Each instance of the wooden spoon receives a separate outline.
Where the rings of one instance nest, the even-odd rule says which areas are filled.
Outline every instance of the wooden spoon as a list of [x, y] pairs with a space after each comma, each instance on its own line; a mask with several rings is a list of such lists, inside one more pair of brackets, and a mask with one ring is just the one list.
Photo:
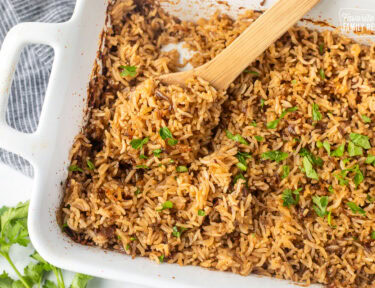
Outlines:
[[186, 81], [194, 75], [203, 78], [216, 88], [226, 90], [239, 74], [273, 43], [280, 37], [304, 15], [321, 0], [279, 0], [252, 24], [235, 40], [217, 56], [213, 59], [205, 64], [192, 70], [181, 72], [163, 75], [158, 78], [166, 84], [172, 84], [185, 85]]

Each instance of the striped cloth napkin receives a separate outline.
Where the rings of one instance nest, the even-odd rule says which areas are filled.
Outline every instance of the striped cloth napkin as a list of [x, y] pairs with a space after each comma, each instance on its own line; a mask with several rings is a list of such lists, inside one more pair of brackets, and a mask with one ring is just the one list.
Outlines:
[[[53, 50], [49, 46], [41, 45], [27, 45], [21, 55], [20, 61], [16, 70], [14, 80], [12, 85], [6, 118], [8, 124], [12, 127], [26, 133], [31, 133], [36, 130], [49, 77], [53, 60]], [[8, 30], [19, 22], [63, 22], [67, 20], [71, 17], [75, 4], [75, 0], [0, 0], [0, 46]], [[33, 168], [27, 161], [18, 156], [0, 149], [0, 161], [14, 168], [31, 177], [33, 176]]]

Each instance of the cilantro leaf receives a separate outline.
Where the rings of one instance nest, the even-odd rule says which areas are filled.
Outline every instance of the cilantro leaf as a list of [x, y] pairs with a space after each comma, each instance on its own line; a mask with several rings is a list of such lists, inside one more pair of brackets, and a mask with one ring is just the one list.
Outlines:
[[312, 164], [307, 156], [304, 156], [303, 159], [303, 166], [307, 177], [315, 180], [319, 180], [319, 177], [317, 173], [313, 168]]
[[228, 139], [232, 140], [241, 144], [248, 145], [250, 144], [239, 134], [234, 135], [228, 130], [226, 130], [226, 135]]
[[363, 151], [362, 147], [356, 146], [353, 142], [349, 141], [348, 146], [348, 153], [350, 157], [353, 157], [363, 155]]
[[267, 129], [276, 129], [280, 120], [284, 118], [288, 113], [294, 112], [298, 110], [298, 107], [291, 107], [282, 111], [282, 112], [279, 118], [270, 122], [267, 123], [266, 126]]
[[275, 119], [277, 120], [274, 120], [270, 122], [267, 123], [266, 126], [267, 129], [276, 129], [278, 125], [278, 124], [280, 121], [280, 119]]
[[313, 208], [319, 217], [325, 217], [328, 213], [326, 209], [327, 209], [328, 203], [328, 197], [326, 196], [320, 196], [322, 197], [317, 196], [313, 196], [312, 199], [314, 204]]
[[363, 209], [353, 202], [346, 202], [347, 206], [351, 209], [352, 213], [356, 214], [358, 213], [362, 215], [365, 215], [366, 213]]
[[365, 115], [361, 115], [362, 117], [363, 122], [366, 123], [371, 123], [371, 119]]
[[330, 157], [331, 154], [330, 145], [328, 141], [324, 141], [323, 144], [324, 149], [325, 149]]
[[15, 281], [11, 278], [9, 276], [4, 270], [2, 274], [0, 274], [0, 287], [3, 288], [12, 288], [12, 285]]
[[241, 179], [245, 181], [246, 181], [246, 179], [243, 174], [240, 173], [236, 175], [233, 180], [233, 184], [236, 184], [239, 179]]
[[55, 283], [49, 280], [46, 280], [43, 286], [43, 288], [58, 288]]
[[33, 262], [29, 264], [24, 268], [24, 275], [30, 279], [33, 284], [35, 284], [40, 285], [43, 279], [44, 274], [46, 270], [44, 268], [44, 264], [42, 263], [35, 263]]
[[147, 144], [149, 140], [149, 139], [147, 136], [146, 138], [140, 139], [135, 139], [131, 140], [130, 145], [131, 143], [132, 148], [137, 149], [137, 150], [142, 149], [143, 145]]
[[350, 133], [349, 138], [350, 136], [351, 141], [358, 146], [359, 146], [365, 149], [370, 149], [371, 147], [369, 140], [369, 138], [367, 136], [355, 133]]
[[246, 68], [243, 72], [248, 74], [252, 74], [256, 76], [259, 76], [260, 75], [259, 72], [247, 69]]
[[201, 209], [198, 210], [198, 215], [201, 216], [205, 216], [205, 211]]
[[86, 160], [87, 166], [90, 170], [94, 170], [95, 169], [95, 165], [92, 163], [94, 162], [92, 162], [88, 159]]
[[367, 157], [365, 162], [366, 164], [370, 164], [374, 165], [375, 163], [374, 164], [375, 160], [375, 156], [373, 155], [368, 155], [368, 157]]
[[331, 153], [331, 156], [334, 157], [340, 157], [344, 154], [345, 148], [345, 143], [343, 144], [341, 144], [336, 150]]
[[283, 171], [282, 178], [283, 179], [287, 178], [290, 172], [290, 167], [287, 165], [283, 165], [282, 168]]
[[278, 150], [274, 151], [270, 151], [266, 152], [261, 155], [262, 158], [265, 159], [274, 160], [272, 161], [280, 162], [288, 158], [289, 156], [289, 154]]
[[68, 168], [69, 171], [74, 172], [78, 172], [76, 171], [80, 172], [84, 172], [84, 170], [76, 165], [70, 165]]
[[156, 210], [156, 211], [160, 212], [166, 209], [171, 209], [173, 208], [173, 204], [172, 202], [168, 200], [169, 201], [165, 201], [162, 205], [162, 208]]
[[299, 192], [303, 189], [301, 188], [298, 189], [294, 191], [293, 191], [290, 189], [288, 189], [284, 190], [282, 195], [283, 205], [285, 207], [289, 207], [292, 205], [297, 205], [299, 201], [300, 196]]
[[152, 151], [154, 152], [153, 153], [155, 157], [159, 158], [161, 153], [162, 153], [162, 149], [157, 149]]
[[121, 65], [120, 68], [123, 69], [121, 73], [122, 78], [123, 77], [127, 77], [128, 76], [132, 77], [136, 76], [137, 72], [136, 73], [137, 67], [135, 66], [131, 66], [125, 65], [127, 66]]
[[302, 148], [299, 153], [301, 156], [306, 157], [308, 158], [310, 162], [314, 165], [317, 165], [321, 167], [323, 164], [323, 160], [319, 157], [315, 157], [310, 151], [305, 148]]
[[162, 127], [161, 129], [160, 127], [159, 134], [163, 140], [165, 140], [169, 138], [173, 138], [173, 136], [169, 129], [167, 128], [169, 127]]
[[323, 69], [320, 69], [319, 72], [321, 78], [323, 81], [326, 77], [325, 73]]
[[178, 166], [177, 168], [176, 166], [176, 171], [180, 173], [187, 172], [188, 172], [188, 168], [185, 166]]
[[313, 103], [312, 108], [312, 115], [313, 121], [320, 121], [322, 119], [322, 115], [320, 111], [319, 110], [319, 106], [317, 104]]
[[85, 275], [80, 273], [76, 273], [70, 286], [70, 288], [86, 288], [89, 280], [90, 280], [94, 277], [87, 275]]
[[254, 138], [259, 142], [261, 142], [265, 139], [261, 136], [254, 136]]

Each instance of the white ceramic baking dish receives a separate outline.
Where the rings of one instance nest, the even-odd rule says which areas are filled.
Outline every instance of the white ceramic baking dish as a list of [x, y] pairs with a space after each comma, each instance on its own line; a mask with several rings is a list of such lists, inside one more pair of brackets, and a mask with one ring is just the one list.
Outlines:
[[[18, 25], [10, 31], [3, 44], [0, 54], [0, 147], [20, 155], [29, 160], [34, 167], [35, 175], [29, 213], [29, 229], [32, 243], [44, 258], [55, 265], [63, 268], [101, 277], [137, 283], [157, 287], [214, 287], [218, 288], [239, 287], [292, 287], [291, 282], [255, 276], [244, 277], [230, 273], [211, 271], [197, 267], [183, 267], [167, 264], [158, 265], [145, 258], [132, 259], [128, 256], [92, 247], [87, 247], [74, 243], [61, 232], [56, 220], [56, 211], [59, 207], [63, 192], [60, 183], [64, 181], [67, 175], [68, 155], [75, 136], [82, 127], [87, 95], [86, 91], [98, 48], [100, 35], [105, 22], [105, 16], [108, 0], [78, 0], [74, 14], [69, 22], [58, 24], [26, 23]], [[22, 48], [28, 43], [40, 43], [52, 46], [55, 52], [55, 58], [38, 129], [34, 134], [24, 134], [10, 128], [5, 121], [5, 112], [7, 104], [8, 93], [15, 68]], [[260, 0], [228, 0], [229, 6], [212, 0], [200, 1], [174, 0], [162, 3], [167, 10], [183, 19], [196, 19], [202, 16], [207, 17], [218, 8], [234, 16], [242, 11], [242, 7], [249, 9], [265, 9], [276, 1], [267, 0], [264, 7], [260, 7]], [[373, 6], [373, 0], [324, 0], [306, 16], [311, 19], [320, 20], [326, 19], [335, 26], [340, 25], [340, 14], [351, 10], [339, 10], [343, 8], [360, 8], [370, 10]], [[369, 36], [358, 38], [362, 41], [374, 40]]]

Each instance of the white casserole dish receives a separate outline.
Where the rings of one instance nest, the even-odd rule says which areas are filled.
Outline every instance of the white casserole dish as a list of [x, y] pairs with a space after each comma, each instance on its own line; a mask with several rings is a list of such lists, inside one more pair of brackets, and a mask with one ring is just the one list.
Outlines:
[[[240, 287], [292, 287], [291, 282], [251, 275], [246, 277], [224, 272], [211, 271], [198, 267], [183, 267], [168, 264], [158, 265], [145, 258], [132, 259], [128, 256], [94, 247], [83, 246], [72, 242], [66, 235], [62, 234], [56, 220], [56, 212], [60, 204], [63, 192], [60, 183], [65, 181], [67, 175], [68, 155], [74, 138], [82, 127], [87, 95], [86, 91], [98, 48], [101, 32], [105, 22], [106, 10], [109, 0], [78, 0], [72, 20], [59, 24], [25, 23], [16, 26], [10, 31], [3, 44], [0, 54], [0, 147], [20, 155], [29, 160], [34, 167], [35, 175], [30, 205], [29, 220], [30, 237], [34, 246], [45, 259], [57, 266], [71, 270], [100, 277], [126, 281], [157, 287], [215, 287], [219, 288]], [[40, 43], [52, 46], [55, 51], [55, 59], [44, 103], [39, 126], [34, 134], [24, 134], [10, 128], [5, 121], [8, 93], [16, 64], [23, 46], [30, 43]], [[241, 7], [248, 9], [265, 9], [277, 1], [267, 0], [265, 7], [260, 6], [260, 0], [228, 0], [229, 7], [212, 0], [206, 1], [195, 0], [191, 1], [176, 0], [161, 3], [169, 12], [183, 19], [196, 19], [200, 17], [207, 17], [218, 8], [234, 16], [242, 11]], [[373, 6], [373, 0], [324, 0], [308, 14], [307, 18], [318, 20], [326, 19], [335, 26], [340, 26], [340, 8], [358, 8], [370, 10]], [[358, 36], [350, 34], [362, 42], [375, 41], [375, 36]]]

